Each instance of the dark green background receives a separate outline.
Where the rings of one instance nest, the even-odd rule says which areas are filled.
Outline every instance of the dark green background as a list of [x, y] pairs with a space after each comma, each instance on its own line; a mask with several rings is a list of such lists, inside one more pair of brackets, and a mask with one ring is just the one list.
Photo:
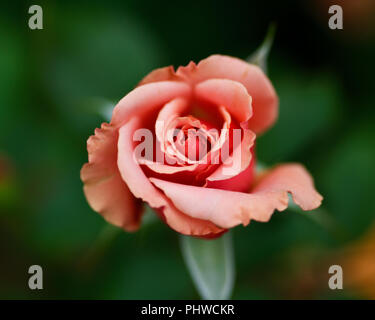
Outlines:
[[[375, 147], [374, 111], [375, 93], [374, 70], [375, 63], [374, 26], [368, 17], [373, 7], [365, 7], [361, 15], [353, 17], [350, 9], [344, 9], [344, 30], [329, 30], [328, 25], [328, 8], [331, 1], [149, 1], [4, 1], [0, 8], [0, 298], [29, 298], [169, 299], [198, 298], [181, 256], [177, 234], [157, 220], [133, 234], [118, 232], [90, 209], [83, 195], [79, 172], [83, 163], [87, 161], [86, 140], [102, 120], [95, 110], [105, 101], [117, 101], [132, 89], [142, 77], [155, 68], [171, 64], [175, 66], [185, 65], [191, 60], [196, 62], [216, 52], [246, 58], [261, 43], [270, 22], [276, 21], [278, 25], [276, 37], [269, 61], [269, 76], [280, 96], [280, 117], [275, 127], [257, 140], [258, 158], [267, 165], [290, 161], [302, 162], [314, 176], [317, 189], [325, 196], [323, 212], [315, 213], [324, 220], [288, 211], [275, 214], [268, 224], [252, 222], [248, 227], [237, 227], [234, 231], [237, 276], [233, 298], [242, 299], [275, 298], [362, 298], [350, 290], [330, 291], [327, 286], [329, 265], [336, 262], [335, 257], [346, 246], [367, 232], [375, 217]], [[28, 287], [28, 267], [34, 264], [42, 265], [44, 272], [44, 290], [31, 291]], [[30, 4], [41, 4], [44, 14], [44, 30], [29, 30], [28, 25]], [[322, 281], [316, 290], [305, 290], [305, 278], [313, 271], [313, 282]]]

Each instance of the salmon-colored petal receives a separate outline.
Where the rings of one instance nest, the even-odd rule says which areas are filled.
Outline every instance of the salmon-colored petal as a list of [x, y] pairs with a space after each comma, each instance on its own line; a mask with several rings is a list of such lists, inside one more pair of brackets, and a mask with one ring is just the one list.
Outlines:
[[175, 74], [182, 79], [183, 79], [187, 82], [193, 84], [195, 84], [202, 80], [202, 77], [196, 72], [198, 71], [196, 63], [192, 61], [191, 61], [185, 66], [179, 66], [176, 71]]
[[154, 186], [146, 176], [138, 164], [133, 154], [133, 148], [132, 135], [140, 123], [140, 119], [134, 118], [121, 127], [119, 131], [118, 146], [118, 154], [117, 163], [122, 178], [127, 184], [134, 196], [141, 199], [149, 204], [152, 208], [162, 210], [166, 223], [172, 228], [178, 232], [188, 235], [205, 236], [222, 232], [223, 230], [215, 226], [212, 222], [194, 219], [182, 213], [171, 204], [164, 194], [154, 187]]
[[134, 117], [125, 124], [119, 129], [118, 148], [117, 164], [122, 178], [126, 183], [134, 196], [148, 202], [152, 208], [158, 208], [165, 205], [162, 194], [150, 183], [140, 167], [134, 155], [133, 138], [133, 134], [140, 124], [140, 120], [138, 118]]
[[81, 170], [81, 179], [84, 184], [84, 192], [88, 202], [93, 210], [102, 214], [107, 221], [128, 231], [133, 231], [138, 229], [141, 217], [140, 208], [135, 198], [121, 178], [117, 166], [117, 140], [118, 134], [110, 124], [103, 123], [101, 129], [96, 129], [95, 134], [88, 139], [87, 145], [89, 156], [89, 162], [84, 165]]
[[279, 166], [261, 178], [251, 194], [224, 190], [191, 186], [174, 183], [153, 178], [149, 179], [160, 189], [161, 189], [178, 209], [191, 217], [211, 221], [216, 225], [223, 228], [231, 228], [239, 224], [247, 225], [251, 219], [258, 221], [265, 222], [269, 220], [276, 208], [280, 212], [288, 207], [288, 192], [291, 193], [294, 201], [305, 210], [311, 210], [316, 208], [321, 204], [322, 197], [314, 188], [312, 180], [309, 174], [301, 165], [295, 164]]
[[178, 209], [191, 217], [210, 221], [221, 228], [228, 229], [240, 224], [247, 225], [251, 219], [259, 221], [268, 221], [274, 210], [277, 209], [281, 211], [287, 207], [288, 201], [288, 197], [287, 192], [261, 192], [254, 194], [250, 194], [226, 190], [198, 187], [174, 183], [154, 178], [150, 178], [151, 182], [161, 189]]
[[259, 178], [257, 183], [251, 192], [274, 191], [279, 191], [284, 190], [290, 192], [294, 202], [304, 210], [313, 210], [320, 206], [323, 198], [315, 189], [312, 177], [302, 165], [297, 163], [293, 163], [289, 164], [285, 164], [279, 165], [263, 174]]
[[164, 207], [161, 211], [165, 221], [170, 227], [181, 234], [194, 236], [201, 237], [206, 237], [210, 238], [221, 235], [226, 230], [217, 226], [210, 221], [194, 218], [190, 216], [185, 214], [177, 209], [169, 200], [168, 205]]
[[[206, 180], [206, 187], [233, 191], [246, 192], [248, 191], [253, 182], [255, 173], [255, 157], [252, 147], [251, 150], [251, 154], [249, 159], [250, 163], [246, 165], [247, 161], [237, 172], [234, 169], [232, 175], [224, 174], [224, 168], [220, 167], [209, 176]], [[225, 166], [224, 163], [222, 166]]]
[[260, 68], [237, 58], [221, 55], [213, 55], [201, 61], [195, 68], [193, 64], [188, 68], [178, 69], [177, 74], [188, 79], [193, 79], [192, 81], [196, 83], [209, 79], [216, 78], [228, 79], [240, 82], [245, 86], [249, 94], [252, 98], [253, 115], [249, 121], [249, 128], [256, 133], [263, 132], [273, 125], [277, 118], [278, 114], [278, 99], [275, 91], [270, 81]]
[[212, 182], [230, 179], [237, 176], [249, 166], [252, 158], [251, 147], [253, 146], [255, 139], [255, 134], [250, 130], [244, 128], [244, 136], [240, 144], [234, 149], [232, 154], [226, 159], [223, 164], [219, 166], [219, 168], [208, 177], [207, 180]]
[[254, 177], [255, 165], [254, 166], [255, 161], [253, 159], [249, 166], [237, 175], [234, 176], [228, 179], [218, 180], [210, 181], [212, 180], [206, 180], [206, 187], [210, 188], [227, 190], [234, 191], [243, 192], [247, 192], [253, 181]]
[[181, 98], [177, 98], [172, 100], [163, 106], [158, 115], [155, 125], [155, 131], [156, 137], [161, 144], [161, 150], [165, 152], [165, 139], [166, 131], [168, 130], [170, 122], [180, 116], [183, 111], [188, 107], [188, 103], [186, 99]]
[[199, 164], [195, 164], [182, 166], [173, 166], [166, 164], [158, 162], [148, 161], [143, 159], [139, 159], [138, 162], [143, 165], [146, 165], [148, 168], [157, 173], [164, 174], [173, 174], [183, 172], [190, 172], [194, 171], [198, 168]]
[[240, 123], [249, 120], [252, 115], [252, 99], [244, 86], [240, 83], [235, 81], [224, 79], [210, 79], [196, 85], [194, 92], [196, 98], [215, 104], [219, 106], [224, 106], [229, 113]]
[[141, 82], [137, 85], [140, 86], [149, 83], [163, 81], [177, 81], [182, 79], [176, 75], [173, 66], [166, 66], [168, 67], [164, 67], [156, 69], [151, 72], [141, 80]]
[[143, 85], [136, 88], [119, 101], [115, 107], [112, 116], [111, 124], [118, 127], [123, 123], [127, 121], [134, 116], [143, 117], [157, 108], [162, 106], [177, 97], [189, 99], [191, 92], [191, 88], [189, 85], [182, 82], [166, 81], [161, 82], [155, 82]]

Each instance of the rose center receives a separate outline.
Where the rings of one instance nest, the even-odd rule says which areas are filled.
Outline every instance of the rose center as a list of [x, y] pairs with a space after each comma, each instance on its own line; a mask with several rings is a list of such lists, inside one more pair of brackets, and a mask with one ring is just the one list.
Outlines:
[[181, 128], [175, 130], [177, 130], [174, 141], [177, 151], [182, 154], [188, 159], [192, 161], [200, 161], [211, 149], [212, 142], [214, 144], [213, 137], [209, 133], [204, 127], [192, 126], [186, 126], [186, 125]]

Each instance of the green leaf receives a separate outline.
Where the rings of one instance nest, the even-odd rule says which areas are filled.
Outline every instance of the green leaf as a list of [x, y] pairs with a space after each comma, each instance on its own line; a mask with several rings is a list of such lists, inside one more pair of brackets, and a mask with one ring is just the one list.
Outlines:
[[275, 23], [271, 23], [268, 29], [266, 36], [261, 45], [254, 53], [247, 58], [247, 62], [258, 65], [264, 72], [265, 73], [267, 73], [267, 59], [271, 48], [273, 43], [274, 37], [276, 30], [276, 25]]
[[231, 236], [229, 232], [217, 239], [211, 240], [201, 239], [185, 236], [181, 236], [181, 248], [184, 259], [195, 285], [201, 297], [206, 300], [221, 299], [219, 300], [229, 299], [233, 289], [235, 273], [233, 247]]

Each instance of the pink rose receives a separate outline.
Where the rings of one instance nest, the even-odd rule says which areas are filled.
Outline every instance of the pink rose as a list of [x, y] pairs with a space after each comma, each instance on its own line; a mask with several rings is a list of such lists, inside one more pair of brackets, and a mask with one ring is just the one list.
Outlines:
[[[315, 190], [312, 178], [301, 164], [282, 164], [255, 177], [255, 158], [254, 145], [256, 136], [271, 127], [278, 116], [278, 99], [272, 84], [259, 67], [233, 57], [213, 55], [197, 64], [191, 62], [187, 67], [179, 67], [175, 73], [172, 66], [155, 70], [145, 77], [138, 86], [115, 106], [110, 124], [104, 122], [87, 141], [89, 160], [82, 168], [81, 175], [87, 200], [93, 209], [101, 214], [107, 221], [128, 231], [136, 231], [139, 227], [142, 215], [141, 200], [147, 202], [171, 228], [182, 234], [210, 238], [219, 236], [227, 230], [240, 224], [247, 225], [251, 219], [264, 222], [269, 220], [275, 209], [282, 211], [288, 207], [288, 192], [292, 195], [294, 202], [304, 210], [311, 210], [320, 206], [323, 197]], [[200, 137], [195, 136], [193, 132], [199, 132]], [[141, 145], [145, 149], [139, 152]]]

